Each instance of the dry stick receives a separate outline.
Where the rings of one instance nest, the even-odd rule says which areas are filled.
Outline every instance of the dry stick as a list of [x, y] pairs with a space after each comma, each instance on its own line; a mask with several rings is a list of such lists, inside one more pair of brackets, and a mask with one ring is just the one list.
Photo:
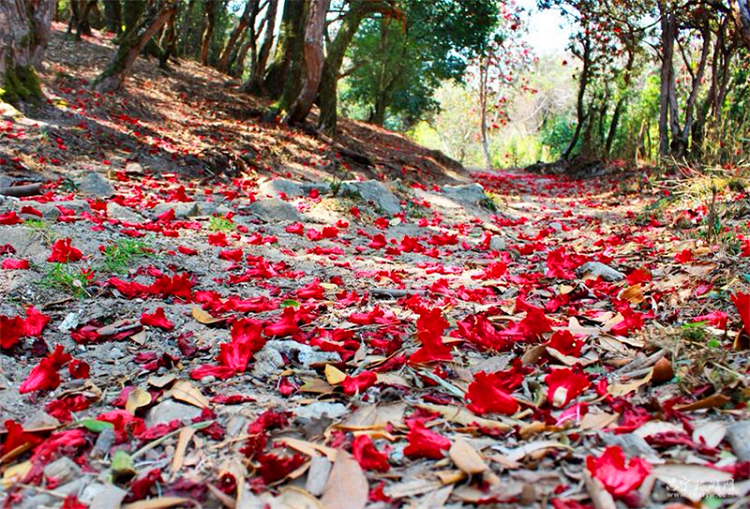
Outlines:
[[25, 185], [7, 187], [5, 188], [0, 188], [0, 195], [14, 197], [26, 197], [38, 195], [42, 194], [41, 191], [46, 182], [42, 183], [37, 183]]

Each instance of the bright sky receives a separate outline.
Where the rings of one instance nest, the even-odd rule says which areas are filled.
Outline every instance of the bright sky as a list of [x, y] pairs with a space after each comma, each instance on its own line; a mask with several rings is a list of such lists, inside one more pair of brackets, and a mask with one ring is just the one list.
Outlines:
[[566, 52], [566, 48], [570, 31], [568, 24], [558, 10], [552, 9], [540, 11], [536, 6], [536, 0], [517, 0], [517, 4], [525, 9], [528, 14], [528, 41], [538, 56], [546, 55], [563, 54]]

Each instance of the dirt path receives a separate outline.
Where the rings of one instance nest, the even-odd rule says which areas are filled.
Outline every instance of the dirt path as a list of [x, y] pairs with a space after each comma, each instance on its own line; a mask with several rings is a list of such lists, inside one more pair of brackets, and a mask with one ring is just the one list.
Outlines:
[[[100, 175], [62, 183], [38, 200], [0, 202], [0, 281], [2, 328], [0, 407], [5, 423], [2, 457], [7, 501], [13, 507], [31, 508], [80, 501], [91, 507], [111, 507], [162, 496], [159, 507], [199, 500], [203, 507], [271, 505], [281, 507], [437, 506], [497, 501], [535, 506], [586, 507], [590, 496], [607, 508], [614, 498], [637, 505], [716, 495], [729, 504], [747, 489], [747, 451], [731, 424], [742, 417], [743, 358], [730, 353], [732, 338], [725, 336], [727, 304], [709, 296], [720, 285], [732, 284], [732, 260], [702, 248], [671, 227], [675, 218], [643, 215], [644, 193], [627, 192], [628, 180], [574, 181], [515, 173], [475, 174], [490, 195], [475, 185], [443, 188], [381, 183], [318, 184], [242, 179], [211, 184], [154, 174], [132, 165], [108, 181]], [[702, 326], [684, 329], [701, 314]], [[735, 493], [717, 493], [734, 482]], [[619, 453], [636, 460], [620, 465]]]

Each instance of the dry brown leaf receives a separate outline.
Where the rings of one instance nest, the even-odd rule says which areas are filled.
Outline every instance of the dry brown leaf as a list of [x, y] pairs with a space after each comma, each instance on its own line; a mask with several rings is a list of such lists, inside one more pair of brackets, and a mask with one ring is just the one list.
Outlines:
[[539, 441], [529, 443], [507, 452], [505, 455], [510, 461], [518, 462], [529, 455], [542, 450], [551, 449], [571, 449], [571, 447], [561, 443], [562, 442], [547, 440]]
[[180, 470], [183, 464], [186, 451], [190, 441], [197, 430], [192, 427], [185, 427], [180, 430], [177, 445], [175, 449], [173, 460], [171, 466], [171, 472], [175, 473]]
[[170, 373], [162, 376], [150, 376], [148, 379], [148, 384], [157, 388], [163, 388], [172, 383], [176, 378], [176, 374]]
[[303, 384], [299, 389], [300, 392], [318, 394], [329, 394], [333, 392], [334, 388], [330, 384], [325, 381], [321, 379], [316, 379], [302, 378]]
[[680, 411], [693, 411], [720, 407], [730, 401], [729, 397], [719, 394], [715, 394], [689, 404], [675, 405], [673, 409]]
[[128, 394], [125, 406], [126, 411], [133, 415], [134, 415], [138, 409], [149, 405], [152, 401], [152, 397], [150, 393], [140, 388], [136, 388]]
[[622, 384], [616, 383], [609, 386], [608, 391], [609, 394], [615, 397], [621, 397], [638, 390], [641, 387], [649, 383], [653, 376], [653, 370], [652, 368], [645, 377], [634, 381]]
[[694, 502], [698, 502], [707, 496], [712, 495], [723, 497], [734, 496], [733, 474], [701, 465], [685, 464], [656, 465], [652, 471], [652, 475], [682, 496]]
[[453, 443], [449, 451], [449, 457], [457, 467], [468, 475], [478, 474], [484, 472], [488, 467], [478, 452], [463, 438], [459, 437]]
[[727, 426], [722, 422], [707, 422], [698, 426], [693, 430], [692, 437], [693, 440], [698, 443], [702, 443], [713, 448], [717, 447], [723, 440], [727, 432]]
[[204, 396], [199, 389], [190, 382], [185, 380], [182, 380], [175, 383], [173, 386], [165, 395], [172, 398], [200, 408], [208, 408], [210, 403], [207, 397]]
[[324, 371], [326, 379], [328, 383], [334, 386], [342, 383], [347, 375], [337, 368], [331, 364], [327, 364]]
[[291, 437], [283, 437], [278, 439], [278, 441], [297, 451], [312, 457], [318, 454], [318, 453], [323, 454], [331, 461], [335, 461], [337, 454], [337, 450], [323, 445]]
[[479, 417], [464, 409], [454, 406], [427, 404], [415, 404], [415, 406], [431, 412], [435, 412], [440, 414], [446, 419], [451, 422], [465, 426], [469, 426], [475, 423], [480, 426], [486, 427], [497, 430], [508, 431], [513, 428], [505, 423]]
[[642, 290], [641, 284], [639, 283], [621, 291], [619, 295], [618, 294], [618, 299], [627, 301], [635, 305], [642, 303], [645, 299]]
[[402, 402], [386, 405], [365, 405], [361, 406], [350, 415], [341, 423], [334, 426], [337, 428], [350, 431], [367, 430], [372, 430], [384, 428], [390, 424], [398, 426], [402, 424], [404, 415], [406, 408], [406, 404]]
[[211, 325], [226, 321], [226, 318], [218, 318], [214, 317], [209, 313], [198, 306], [192, 306], [191, 313], [194, 319], [200, 323], [206, 325]]
[[315, 496], [303, 489], [295, 486], [288, 486], [280, 489], [281, 495], [275, 500], [280, 503], [282, 507], [290, 509], [328, 509]]
[[322, 503], [326, 509], [364, 509], [368, 502], [369, 487], [368, 482], [358, 462], [346, 451], [338, 450], [336, 456], [334, 465], [332, 469], [324, 492], [321, 498]]
[[618, 509], [611, 494], [605, 489], [600, 481], [590, 476], [587, 470], [584, 469], [583, 473], [585, 486], [592, 503], [596, 509]]
[[592, 429], [597, 430], [603, 429], [615, 422], [616, 422], [620, 415], [619, 413], [612, 414], [604, 413], [587, 413], [581, 420], [578, 427], [582, 430]]
[[191, 499], [183, 497], [161, 497], [153, 499], [143, 500], [123, 505], [121, 509], [165, 509], [192, 502]]

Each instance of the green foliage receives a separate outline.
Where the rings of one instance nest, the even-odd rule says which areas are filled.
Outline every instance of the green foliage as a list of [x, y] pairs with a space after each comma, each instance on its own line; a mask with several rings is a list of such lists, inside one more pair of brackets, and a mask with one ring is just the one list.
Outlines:
[[212, 216], [209, 221], [208, 229], [215, 232], [222, 231], [226, 232], [235, 230], [236, 226], [231, 220], [223, 216]]
[[73, 264], [61, 263], [55, 263], [49, 265], [46, 273], [40, 284], [50, 288], [58, 288], [69, 292], [76, 297], [83, 298], [89, 295], [87, 288], [90, 284], [93, 277], [93, 272], [89, 269], [84, 269]]
[[103, 271], [119, 273], [126, 272], [130, 264], [135, 258], [153, 255], [152, 250], [148, 248], [144, 242], [136, 240], [123, 239], [112, 245], [107, 246], [104, 251], [105, 260], [102, 266]]
[[479, 52], [485, 44], [497, 21], [498, 12], [496, 3], [488, 0], [406, 0], [400, 4], [405, 17], [404, 21], [391, 17], [364, 20], [347, 54], [357, 69], [346, 79], [348, 85], [342, 89], [342, 100], [358, 109], [368, 111], [369, 120], [402, 130], [414, 125], [428, 112], [437, 110], [438, 102], [432, 97], [442, 80], [461, 80], [469, 58]]

